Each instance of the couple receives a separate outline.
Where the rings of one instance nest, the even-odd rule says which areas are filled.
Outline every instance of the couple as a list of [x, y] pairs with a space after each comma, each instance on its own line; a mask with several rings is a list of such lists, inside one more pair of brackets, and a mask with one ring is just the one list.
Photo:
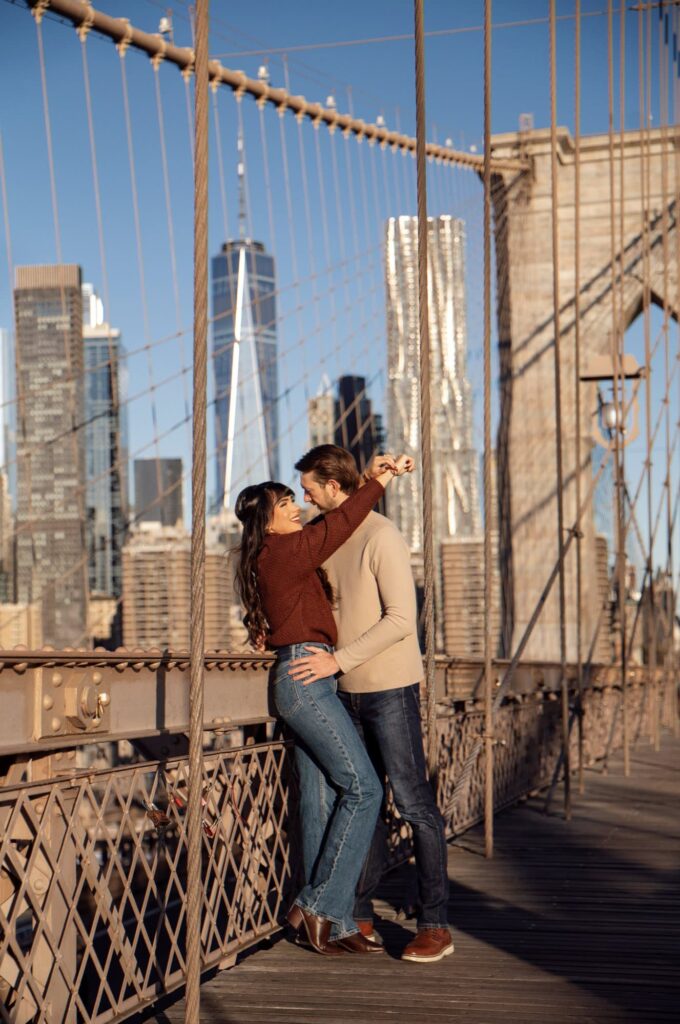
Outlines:
[[402, 953], [404, 961], [436, 962], [454, 951], [447, 920], [447, 855], [443, 822], [427, 779], [420, 724], [419, 695], [422, 661], [417, 639], [415, 594], [407, 545], [391, 521], [372, 511], [394, 477], [413, 471], [412, 459], [378, 454], [361, 477], [350, 453], [334, 445], [318, 445], [297, 462], [305, 499], [323, 514], [303, 528], [292, 490], [272, 481], [245, 488], [236, 502], [236, 514], [244, 527], [237, 576], [251, 642], [275, 650], [274, 703], [280, 716], [296, 734], [295, 755], [299, 778], [305, 884], [288, 914], [289, 924], [304, 931], [311, 946], [321, 955], [374, 954], [384, 952], [373, 926], [371, 897], [380, 879], [387, 847], [384, 822], [376, 822], [384, 797], [382, 781], [388, 775], [398, 811], [413, 829], [420, 906], [417, 934]]

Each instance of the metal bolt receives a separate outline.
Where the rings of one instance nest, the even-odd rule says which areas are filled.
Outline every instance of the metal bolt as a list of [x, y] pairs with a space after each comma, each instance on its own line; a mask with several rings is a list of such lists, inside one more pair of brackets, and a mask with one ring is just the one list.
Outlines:
[[95, 670], [92, 677], [92, 681], [95, 685], [99, 685], [102, 680], [102, 676], [101, 672]]
[[51, 719], [51, 728], [53, 732], [59, 731], [62, 725], [62, 719], [56, 716]]
[[51, 680], [53, 686], [58, 687], [62, 685], [63, 679], [62, 675], [58, 672], [54, 672], [52, 675]]
[[33, 881], [33, 888], [36, 893], [41, 894], [45, 892], [47, 888], [47, 884], [45, 879], [39, 876]]
[[54, 702], [53, 698], [49, 695], [44, 695], [42, 703], [44, 710], [50, 710], [54, 706]]

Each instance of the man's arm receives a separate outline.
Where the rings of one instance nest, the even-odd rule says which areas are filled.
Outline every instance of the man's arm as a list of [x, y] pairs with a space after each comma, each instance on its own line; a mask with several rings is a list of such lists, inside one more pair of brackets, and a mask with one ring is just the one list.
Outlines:
[[335, 658], [342, 672], [346, 673], [375, 657], [417, 630], [417, 615], [415, 591], [408, 548], [404, 540], [396, 530], [382, 529], [370, 541], [372, 548], [369, 563], [375, 577], [383, 610], [381, 619], [355, 640], [336, 651]]

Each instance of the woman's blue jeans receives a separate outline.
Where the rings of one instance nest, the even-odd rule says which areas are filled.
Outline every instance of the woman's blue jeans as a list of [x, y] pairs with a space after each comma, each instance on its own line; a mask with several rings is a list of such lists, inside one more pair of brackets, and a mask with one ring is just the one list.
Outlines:
[[306, 648], [312, 646], [327, 650], [333, 649], [321, 643], [302, 643], [278, 649], [273, 698], [279, 715], [296, 734], [295, 756], [300, 786], [300, 807], [306, 884], [294, 901], [299, 906], [333, 922], [332, 937], [341, 938], [358, 931], [352, 915], [356, 887], [372, 838], [382, 798], [382, 787], [358, 733], [338, 697], [336, 680], [332, 676], [306, 685], [291, 678], [289, 671], [290, 662], [307, 654]]

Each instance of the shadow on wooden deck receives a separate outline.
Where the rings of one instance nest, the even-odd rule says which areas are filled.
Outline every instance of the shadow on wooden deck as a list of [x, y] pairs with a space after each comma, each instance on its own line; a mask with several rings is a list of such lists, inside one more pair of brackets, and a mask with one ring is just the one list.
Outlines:
[[[632, 776], [625, 780], [620, 757], [612, 759], [609, 775], [587, 771], [585, 795], [575, 792], [572, 822], [561, 819], [558, 791], [550, 816], [543, 814], [543, 799], [530, 800], [496, 817], [496, 856], [489, 862], [483, 856], [483, 829], [473, 829], [450, 846], [450, 918], [457, 952], [433, 966], [402, 963], [398, 958], [416, 923], [402, 912], [414, 898], [414, 870], [409, 864], [386, 878], [377, 907], [377, 927], [383, 936], [388, 956], [380, 958], [348, 957], [327, 960], [297, 947], [281, 935], [244, 955], [235, 968], [213, 976], [202, 986], [201, 1023], [206, 1024], [369, 1024], [459, 1021], [469, 1024], [551, 1024], [616, 1022], [635, 1024], [679, 1020], [680, 985], [680, 741], [666, 735], [660, 753], [641, 743], [632, 756]], [[176, 996], [142, 1018], [150, 1024], [181, 1024], [185, 1003]]]

